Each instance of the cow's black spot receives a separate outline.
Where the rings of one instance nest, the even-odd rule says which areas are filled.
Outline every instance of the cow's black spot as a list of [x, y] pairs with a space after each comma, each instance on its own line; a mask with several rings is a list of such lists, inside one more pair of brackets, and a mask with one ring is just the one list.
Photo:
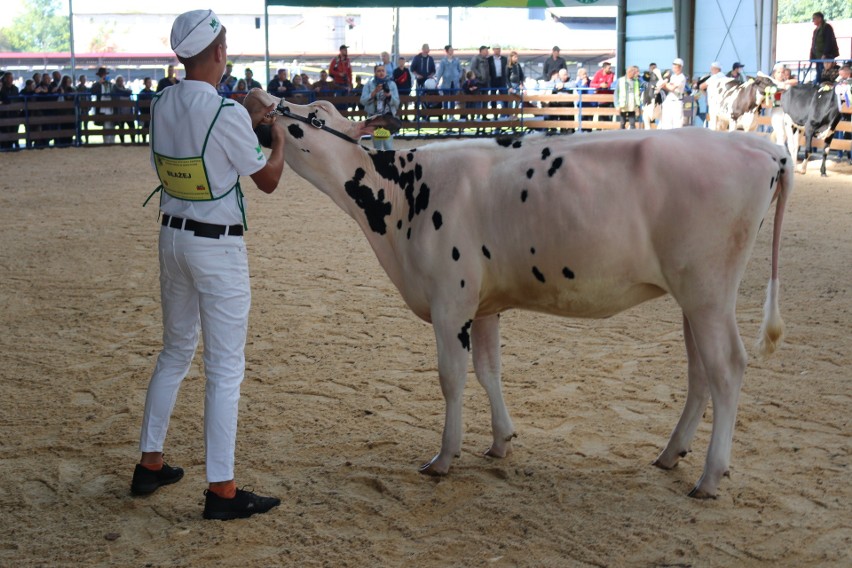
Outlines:
[[416, 164], [414, 169], [415, 175], [415, 179], [419, 181], [422, 177], [422, 168], [421, 164]]
[[511, 136], [500, 136], [502, 137], [497, 137], [496, 140], [497, 144], [503, 147], [508, 147], [512, 145], [513, 139]]
[[303, 148], [300, 150], [304, 153], [310, 153], [310, 150], [305, 148]]
[[407, 239], [409, 239], [410, 241], [411, 235], [411, 228], [409, 227], [407, 231]]
[[403, 156], [399, 156], [400, 167], [403, 168], [405, 167], [406, 163], [406, 161], [404, 157]]
[[526, 189], [521, 191], [521, 201], [524, 202], [527, 200], [528, 195], [528, 191]]
[[461, 284], [460, 282], [461, 288], [463, 288], [465, 287], [465, 280], [461, 280]]
[[435, 230], [437, 230], [441, 227], [442, 223], [442, 216], [440, 212], [436, 211], [433, 214], [432, 219]]
[[461, 328], [461, 332], [457, 336], [459, 339], [463, 348], [470, 351], [470, 336], [468, 331], [472, 324], [472, 320], [468, 320], [465, 325]]
[[413, 161], [414, 157], [414, 154], [411, 152], [410, 151], [407, 155], [407, 158], [409, 162]]
[[545, 282], [545, 278], [544, 276], [535, 265], [534, 267], [533, 265], [532, 272], [536, 279], [543, 283]]
[[542, 160], [546, 160], [551, 154], [551, 152], [549, 148], [544, 148], [542, 151], [541, 158]]
[[786, 165], [787, 161], [787, 160], [786, 156], [785, 158], [781, 158], [781, 160], [780, 160], [782, 165]]
[[482, 247], [482, 251], [484, 256], [489, 259], [491, 258], [491, 254], [488, 248], [484, 245]]
[[397, 223], [397, 229], [401, 229], [402, 227], [402, 221], [400, 218]]
[[535, 255], [536, 251], [537, 250], [533, 247], [530, 248], [530, 253], [533, 255]]
[[550, 168], [548, 171], [548, 176], [551, 177], [555, 174], [557, 170], [561, 167], [563, 160], [561, 157], [555, 159], [552, 163]]
[[562, 272], [564, 277], [568, 279], [573, 279], [575, 276], [573, 271], [572, 271], [567, 267], [563, 267], [563, 268]]
[[458, 261], [460, 257], [460, 255], [459, 250], [455, 247], [453, 247], [452, 252], [452, 257], [454, 261]]
[[289, 132], [294, 138], [299, 139], [303, 137], [304, 133], [301, 127], [297, 124], [291, 124], [287, 127]]
[[775, 177], [773, 176], [770, 181], [770, 182], [769, 186], [771, 190], [775, 183]]
[[531, 179], [533, 176], [534, 172], [535, 171], [531, 168], [527, 170], [526, 175], [528, 179]]
[[396, 165], [394, 158], [396, 153], [384, 151], [386, 152], [375, 152], [370, 154], [372, 161], [377, 172], [382, 177], [398, 184], [401, 176], [400, 170]]
[[515, 140], [517, 141], [513, 142], [512, 147], [515, 149], [519, 148], [522, 146], [522, 142], [519, 140]]
[[424, 211], [428, 208], [429, 202], [430, 192], [430, 188], [424, 183], [420, 185], [420, 190], [416, 198], [415, 203], [415, 214], [419, 214], [420, 212]]
[[384, 190], [379, 190], [378, 194], [374, 195], [371, 188], [360, 183], [364, 178], [366, 173], [362, 168], [358, 168], [355, 172], [353, 179], [346, 182], [344, 186], [346, 193], [351, 197], [358, 207], [364, 211], [371, 229], [378, 234], [385, 234], [387, 229], [385, 221], [385, 217], [391, 214], [391, 204], [385, 201]]

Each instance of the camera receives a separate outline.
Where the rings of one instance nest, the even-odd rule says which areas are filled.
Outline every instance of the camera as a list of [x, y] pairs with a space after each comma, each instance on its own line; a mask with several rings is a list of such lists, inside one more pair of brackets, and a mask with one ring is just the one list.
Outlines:
[[387, 82], [383, 82], [382, 84], [382, 88], [385, 93], [390, 93], [390, 90], [389, 86]]

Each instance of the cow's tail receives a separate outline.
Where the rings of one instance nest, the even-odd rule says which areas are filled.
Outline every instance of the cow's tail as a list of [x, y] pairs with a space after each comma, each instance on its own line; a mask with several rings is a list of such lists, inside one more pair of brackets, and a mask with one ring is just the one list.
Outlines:
[[767, 357], [775, 351], [784, 334], [784, 323], [780, 313], [779, 304], [779, 264], [781, 229], [786, 205], [793, 188], [795, 160], [791, 158], [785, 148], [775, 146], [783, 156], [779, 158], [781, 164], [775, 193], [776, 207], [773, 230], [772, 244], [771, 275], [767, 289], [767, 294], [764, 307], [764, 315], [757, 343], [758, 350], [762, 356]]

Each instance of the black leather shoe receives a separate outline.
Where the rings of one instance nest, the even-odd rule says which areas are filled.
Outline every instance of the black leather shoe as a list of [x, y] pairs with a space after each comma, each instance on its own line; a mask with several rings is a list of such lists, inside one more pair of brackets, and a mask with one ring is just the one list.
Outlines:
[[280, 499], [272, 497], [264, 497], [241, 489], [237, 489], [235, 497], [231, 499], [223, 498], [208, 490], [205, 491], [205, 505], [203, 515], [204, 519], [227, 520], [242, 518], [247, 518], [255, 514], [265, 513], [280, 504]]
[[146, 468], [139, 464], [136, 465], [133, 476], [131, 486], [131, 493], [138, 496], [151, 494], [162, 486], [175, 483], [183, 477], [184, 473], [183, 469], [179, 467], [172, 467], [164, 463], [162, 468], [157, 471], [153, 471]]

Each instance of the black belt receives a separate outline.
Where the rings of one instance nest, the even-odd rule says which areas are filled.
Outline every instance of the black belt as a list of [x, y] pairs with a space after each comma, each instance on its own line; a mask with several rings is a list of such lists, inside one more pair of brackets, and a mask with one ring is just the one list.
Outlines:
[[244, 232], [243, 225], [221, 225], [198, 222], [193, 220], [163, 214], [162, 221], [162, 225], [177, 229], [192, 231], [195, 236], [201, 237], [218, 239], [222, 236], [242, 236]]

